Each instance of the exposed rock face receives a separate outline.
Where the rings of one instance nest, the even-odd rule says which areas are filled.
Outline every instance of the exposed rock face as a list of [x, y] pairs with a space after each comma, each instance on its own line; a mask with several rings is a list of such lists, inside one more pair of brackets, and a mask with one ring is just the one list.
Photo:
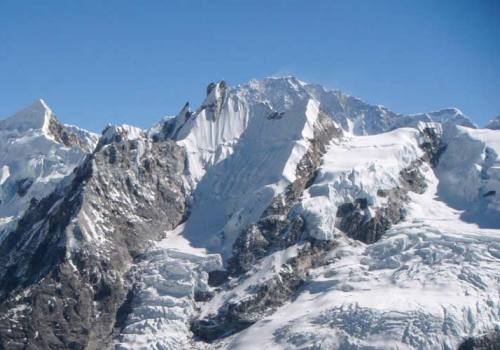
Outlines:
[[438, 164], [439, 158], [446, 148], [442, 141], [440, 133], [440, 128], [437, 129], [427, 126], [421, 131], [423, 141], [420, 145], [425, 154], [422, 157], [412, 162], [409, 167], [402, 169], [399, 174], [400, 182], [399, 186], [392, 189], [384, 191], [378, 191], [378, 195], [387, 199], [387, 204], [381, 208], [369, 209], [366, 198], [359, 198], [353, 203], [345, 203], [340, 206], [337, 212], [337, 227], [351, 237], [366, 243], [373, 243], [380, 239], [387, 229], [405, 219], [405, 208], [409, 200], [407, 193], [410, 191], [421, 194], [424, 193], [427, 188], [426, 180], [420, 169], [426, 163], [434, 167]]
[[220, 114], [226, 100], [227, 94], [227, 84], [223, 80], [217, 83], [211, 83], [207, 88], [207, 98], [204, 103], [200, 108], [202, 110], [206, 110], [206, 113], [209, 119], [216, 120]]
[[393, 225], [405, 219], [405, 207], [409, 200], [407, 194], [409, 190], [418, 193], [423, 193], [427, 187], [424, 177], [418, 167], [422, 165], [423, 160], [416, 160], [410, 167], [403, 169], [400, 173], [400, 186], [386, 191], [379, 192], [378, 195], [387, 199], [387, 204], [383, 207], [374, 209], [375, 213], [374, 215], [369, 207], [365, 198], [360, 198], [356, 199], [355, 203], [346, 203], [340, 206], [336, 216], [340, 219], [337, 222], [337, 227], [351, 237], [366, 243], [373, 243], [380, 239], [387, 229]]
[[[216, 314], [195, 320], [192, 324], [191, 329], [195, 335], [206, 341], [210, 342], [243, 330], [267, 315], [271, 314], [281, 305], [290, 299], [307, 278], [310, 269], [329, 263], [328, 252], [336, 246], [333, 242], [319, 241], [309, 238], [291, 257], [273, 269], [273, 273], [264, 280], [252, 281], [252, 275], [258, 275], [260, 267], [241, 277], [240, 286], [247, 279], [250, 283], [244, 292], [248, 293], [244, 299], [236, 297], [230, 297], [221, 305]], [[272, 259], [272, 255], [264, 260]], [[235, 289], [242, 288], [232, 285]]]
[[118, 128], [107, 133], [97, 148], [74, 173], [70, 182], [39, 202], [34, 202], [19, 222], [16, 229], [7, 236], [0, 246], [1, 258], [0, 279], [2, 287], [1, 300], [0, 339], [4, 347], [13, 348], [29, 346], [43, 348], [98, 348], [109, 346], [116, 314], [127, 293], [123, 276], [132, 260], [148, 246], [148, 241], [161, 239], [165, 230], [172, 229], [184, 219], [186, 212], [186, 195], [183, 188], [184, 152], [171, 141], [153, 142], [136, 130]]
[[405, 192], [398, 189], [389, 191], [388, 197], [388, 205], [387, 207], [376, 210], [375, 215], [371, 214], [366, 204], [363, 204], [364, 199], [359, 199], [354, 203], [346, 203], [340, 206], [337, 212], [337, 219], [338, 217], [337, 227], [351, 237], [366, 243], [373, 243], [380, 239], [385, 232], [391, 225], [400, 221], [404, 218], [404, 214]]
[[424, 150], [425, 156], [421, 159], [430, 163], [434, 167], [436, 167], [438, 163], [441, 156], [446, 149], [446, 144], [443, 138], [443, 133], [442, 126], [438, 124], [435, 124], [430, 126], [426, 126], [421, 130], [423, 141], [419, 146]]
[[389, 131], [403, 127], [416, 127], [420, 122], [429, 123], [433, 122], [450, 125], [460, 125], [475, 128], [475, 125], [459, 110], [455, 108], [448, 108], [437, 111], [427, 113], [408, 115], [399, 114], [392, 111], [383, 106], [377, 105], [371, 105], [355, 97], [347, 95], [339, 91], [329, 91], [318, 85], [310, 84], [306, 84], [305, 89], [313, 96], [320, 101], [322, 106], [332, 115], [335, 121], [341, 125], [344, 130], [350, 131], [357, 135], [371, 135]]
[[[335, 245], [331, 242], [323, 242], [312, 239], [305, 234], [304, 219], [299, 215], [292, 213], [292, 209], [300, 199], [303, 192], [314, 179], [315, 173], [328, 144], [333, 137], [340, 138], [343, 133], [331, 122], [331, 117], [322, 111], [319, 116], [317, 124], [314, 130], [314, 138], [310, 140], [310, 147], [296, 167], [296, 179], [284, 192], [273, 199], [258, 221], [244, 230], [233, 245], [233, 254], [228, 263], [228, 268], [231, 275], [237, 276], [249, 271], [260, 260], [276, 251], [285, 249], [300, 242], [306, 243], [296, 256], [292, 257], [279, 267], [279, 271], [264, 283], [260, 282], [253, 286], [252, 297], [244, 300], [228, 301], [223, 304], [216, 314], [194, 321], [192, 325], [192, 332], [203, 339], [211, 341], [244, 329], [289, 299], [306, 278], [308, 269], [322, 264], [325, 254]], [[251, 278], [252, 272], [247, 276], [242, 276], [243, 280]]]
[[188, 101], [184, 106], [179, 114], [174, 118], [170, 118], [161, 123], [160, 132], [156, 133], [153, 133], [153, 139], [157, 141], [162, 140], [172, 139], [176, 139], [179, 132], [186, 123], [192, 117], [194, 113], [191, 108]]
[[340, 138], [342, 133], [332, 122], [329, 116], [325, 112], [321, 112], [314, 133], [314, 137], [310, 142], [310, 147], [297, 166], [296, 173], [296, 180], [281, 194], [275, 197], [256, 223], [251, 225], [239, 236], [233, 247], [233, 254], [229, 262], [229, 270], [236, 275], [249, 270], [257, 260], [267, 255], [274, 250], [283, 249], [298, 242], [302, 237], [304, 229], [304, 221], [302, 217], [291, 212], [293, 207], [301, 197], [302, 193], [314, 179], [316, 169], [320, 166], [321, 158], [330, 140], [335, 137]]
[[[320, 266], [330, 250], [336, 245], [328, 241], [318, 241], [308, 235], [304, 217], [292, 209], [301, 199], [304, 190], [313, 182], [327, 145], [334, 136], [340, 136], [330, 123], [326, 122], [330, 127], [320, 127], [311, 143], [311, 147], [297, 167], [297, 180], [289, 186], [285, 192], [274, 199], [258, 221], [243, 231], [234, 244], [232, 257], [228, 261], [229, 272], [234, 276], [242, 275], [239, 283], [227, 285], [228, 290], [236, 289], [257, 274], [253, 266], [274, 252], [281, 251], [300, 242], [308, 242], [305, 247], [297, 256], [286, 261], [272, 277], [252, 285], [252, 297], [248, 297], [243, 300], [230, 297], [221, 304], [216, 314], [208, 314], [192, 323], [192, 332], [208, 342], [232, 334], [248, 327], [289, 299], [305, 280], [308, 269], [313, 268], [312, 264], [301, 264], [304, 269], [297, 268], [296, 264], [298, 257], [315, 260]], [[440, 138], [439, 131], [427, 126], [421, 132], [423, 156], [399, 172], [399, 186], [379, 194], [386, 198], [386, 205], [380, 208], [370, 209], [366, 199], [360, 197], [353, 203], [346, 203], [338, 208], [337, 214], [338, 218], [337, 227], [351, 237], [366, 243], [376, 242], [393, 225], [405, 218], [405, 207], [409, 200], [407, 192], [424, 193], [427, 187], [426, 181], [419, 168], [426, 164], [437, 164], [439, 156], [444, 148]], [[314, 247], [314, 252], [309, 250], [309, 243]], [[320, 119], [322, 124], [327, 119]]]
[[486, 335], [474, 338], [470, 338], [464, 341], [457, 350], [495, 350], [500, 349], [500, 331], [496, 331]]
[[16, 193], [21, 197], [25, 196], [29, 189], [33, 183], [33, 179], [28, 178], [24, 178], [16, 181]]
[[[441, 195], [441, 185], [460, 196], [462, 190], [494, 213], [498, 210], [498, 137], [493, 130], [478, 129], [456, 108], [405, 117], [380, 106], [371, 106], [355, 98], [289, 77], [264, 79], [232, 88], [222, 81], [208, 85], [206, 99], [196, 111], [187, 103], [175, 118], [167, 118], [148, 131], [128, 126], [107, 126], [96, 148], [90, 136], [78, 128], [60, 124], [42, 100], [13, 119], [0, 122], [0, 147], [27, 135], [45, 148], [33, 158], [33, 144], [26, 159], [40, 161], [42, 172], [19, 172], [13, 163], [0, 163], [0, 211], [10, 206], [12, 198], [25, 200], [27, 211], [6, 224], [0, 216], [0, 349], [164, 349], [277, 348], [298, 349], [322, 347], [337, 349], [426, 349], [483, 348], [496, 348], [496, 333], [481, 336], [499, 322], [500, 247], [498, 243], [498, 216], [493, 216], [492, 230], [464, 223]], [[42, 182], [55, 178], [44, 195], [32, 195]], [[457, 178], [461, 187], [448, 185]]]
[[52, 192], [63, 178], [71, 174], [74, 168], [80, 164], [88, 153], [92, 152], [98, 140], [98, 136], [82, 129], [60, 123], [46, 104], [41, 100], [20, 111], [13, 116], [4, 120], [0, 120], [0, 241], [3, 236], [1, 232], [2, 221], [15, 221], [29, 207], [31, 200], [39, 200]]
[[63, 124], [52, 114], [49, 119], [47, 128], [50, 134], [54, 137], [55, 141], [64, 145], [68, 147], [77, 147], [88, 153], [92, 152], [98, 140], [99, 139], [95, 135], [88, 133], [82, 135], [82, 130], [72, 126], [67, 126]]

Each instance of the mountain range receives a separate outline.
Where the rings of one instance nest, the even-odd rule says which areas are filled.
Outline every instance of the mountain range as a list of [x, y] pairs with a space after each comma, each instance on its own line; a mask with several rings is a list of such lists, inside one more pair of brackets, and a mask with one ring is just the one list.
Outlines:
[[456, 107], [414, 115], [399, 114], [348, 95], [289, 77], [253, 80], [233, 88], [223, 81], [208, 84], [205, 101], [195, 109], [188, 102], [175, 117], [165, 118], [147, 130], [127, 125], [108, 125], [100, 135], [61, 122], [42, 99], [8, 118], [0, 121], [0, 349], [286, 349], [499, 349], [500, 341], [500, 121], [498, 117], [480, 129]]

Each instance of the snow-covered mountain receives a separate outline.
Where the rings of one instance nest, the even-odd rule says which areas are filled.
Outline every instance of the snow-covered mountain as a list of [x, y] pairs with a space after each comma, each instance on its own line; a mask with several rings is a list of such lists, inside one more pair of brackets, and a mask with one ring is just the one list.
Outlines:
[[500, 116], [497, 116], [489, 121], [485, 127], [485, 128], [489, 129], [498, 130], [500, 129]]
[[[176, 117], [164, 120], [147, 131], [125, 125], [107, 127], [100, 138], [78, 129], [60, 124], [42, 101], [0, 123], [0, 131], [11, 138], [1, 140], [2, 196], [10, 201], [1, 212], [5, 220], [0, 247], [0, 343], [4, 348], [229, 349], [463, 349], [500, 346], [500, 306], [500, 130], [479, 129], [456, 108], [415, 115], [401, 115], [341, 93], [289, 77], [265, 79], [230, 88], [224, 81], [208, 85], [206, 100], [195, 110], [187, 103]], [[22, 188], [24, 178], [34, 179], [23, 196], [12, 190]], [[32, 171], [32, 163], [44, 165]]]
[[32, 201], [41, 199], [51, 193], [60, 180], [70, 174], [76, 165], [81, 162], [85, 155], [93, 150], [99, 136], [74, 126], [61, 124], [43, 100], [39, 100], [9, 118], [0, 121], [0, 227], [10, 221], [20, 216]]

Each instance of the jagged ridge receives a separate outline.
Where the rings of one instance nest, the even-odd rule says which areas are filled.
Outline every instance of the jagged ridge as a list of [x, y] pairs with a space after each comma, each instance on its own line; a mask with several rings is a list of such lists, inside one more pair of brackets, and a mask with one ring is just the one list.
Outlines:
[[[64, 348], [111, 347], [114, 342], [119, 348], [156, 347], [211, 347], [194, 339], [189, 324], [198, 335], [215, 342], [213, 347], [288, 347], [313, 346], [318, 338], [306, 330], [311, 327], [331, 347], [361, 347], [378, 342], [381, 328], [386, 338], [381, 347], [421, 348], [435, 343], [440, 348], [456, 347], [463, 339], [493, 329], [497, 296], [487, 299], [486, 294], [498, 282], [498, 249], [496, 239], [498, 136], [469, 128], [475, 126], [456, 108], [412, 116], [398, 115], [381, 106], [371, 106], [358, 99], [289, 77], [263, 79], [232, 88], [222, 81], [208, 86], [206, 100], [194, 111], [187, 103], [178, 115], [147, 131], [127, 126], [108, 126], [95, 150], [46, 198], [30, 202], [30, 207], [18, 222], [5, 229], [1, 244], [3, 295], [0, 338], [4, 345]], [[466, 193], [473, 204], [492, 212], [491, 231], [461, 225], [469, 233], [466, 237], [435, 221], [418, 224], [434, 214], [420, 214], [428, 206], [441, 210], [451, 223], [462, 225], [461, 219], [449, 213], [450, 207], [431, 198], [438, 184], [447, 185], [445, 171], [465, 166], [469, 169], [464, 180], [479, 179]], [[408, 311], [393, 308], [402, 315], [394, 319], [390, 309], [379, 312], [364, 300], [354, 297], [381, 287], [403, 296], [402, 288], [416, 275], [414, 287], [423, 295], [431, 295], [417, 283], [421, 279], [435, 287], [424, 266], [431, 266], [456, 290], [447, 305], [446, 327], [440, 328], [441, 317], [430, 310], [410, 309], [419, 296], [408, 296]], [[42, 136], [66, 147], [83, 149], [81, 134], [44, 114]], [[461, 248], [447, 249], [450, 241], [476, 256], [477, 267], [464, 260]], [[470, 153], [458, 163], [453, 149], [462, 143]], [[470, 299], [480, 310], [468, 308], [462, 290], [474, 291]], [[349, 293], [357, 308], [335, 304]], [[326, 301], [321, 308], [306, 296], [318, 294]], [[317, 312], [308, 317], [299, 306], [301, 301]], [[14, 131], [38, 132], [24, 123]], [[362, 319], [374, 320], [357, 328], [349, 325]], [[31, 187], [28, 180], [17, 185], [22, 193]], [[493, 244], [476, 239], [475, 235], [487, 236]], [[451, 261], [464, 269], [458, 272], [447, 262]], [[352, 238], [374, 244], [365, 246]], [[385, 320], [392, 326], [376, 326]], [[261, 329], [262, 337], [251, 336]], [[220, 339], [236, 332], [230, 339]]]

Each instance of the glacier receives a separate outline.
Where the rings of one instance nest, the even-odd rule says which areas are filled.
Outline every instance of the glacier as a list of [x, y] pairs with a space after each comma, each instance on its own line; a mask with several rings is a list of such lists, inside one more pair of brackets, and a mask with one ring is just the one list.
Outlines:
[[[60, 123], [42, 100], [0, 123], [0, 176], [0, 205], [1, 259], [0, 281], [10, 288], [0, 288], [0, 343], [7, 348], [71, 348], [162, 349], [456, 349], [488, 342], [495, 347], [500, 327], [500, 132], [493, 127], [478, 128], [457, 108], [405, 116], [348, 95], [289, 77], [259, 79], [233, 87], [222, 81], [208, 85], [206, 100], [195, 110], [187, 103], [175, 117], [164, 119], [147, 131], [128, 125], [108, 126], [100, 136]], [[47, 248], [56, 254], [34, 270], [33, 264]], [[23, 195], [13, 193], [14, 183], [22, 192], [24, 178], [33, 181]], [[31, 166], [37, 162], [46, 165], [43, 171]], [[22, 253], [29, 246], [34, 253]], [[18, 157], [5, 158], [15, 151]]]

